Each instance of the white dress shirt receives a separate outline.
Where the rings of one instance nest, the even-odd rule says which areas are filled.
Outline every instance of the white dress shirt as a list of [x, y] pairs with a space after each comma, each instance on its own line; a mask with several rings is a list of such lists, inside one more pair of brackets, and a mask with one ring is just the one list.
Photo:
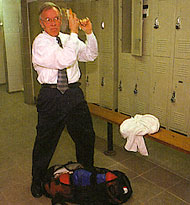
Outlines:
[[56, 38], [51, 36], [44, 31], [38, 35], [35, 39], [33, 43], [32, 52], [32, 61], [34, 68], [37, 72], [38, 76], [37, 80], [42, 84], [44, 83], [53, 84], [57, 84], [58, 69], [62, 69], [67, 68], [68, 83], [74, 83], [78, 81], [80, 77], [80, 70], [78, 66], [78, 61], [85, 62], [90, 61], [94, 61], [98, 55], [98, 47], [96, 38], [93, 33], [85, 36], [87, 37], [86, 43], [78, 39], [78, 35], [74, 33], [68, 34], [59, 33], [59, 38], [60, 36], [62, 42], [63, 48], [58, 45]]

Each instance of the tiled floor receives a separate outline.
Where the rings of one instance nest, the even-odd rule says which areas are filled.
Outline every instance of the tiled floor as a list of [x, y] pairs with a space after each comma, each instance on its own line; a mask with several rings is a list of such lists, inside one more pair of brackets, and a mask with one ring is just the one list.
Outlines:
[[[126, 152], [122, 147], [114, 146], [117, 153], [114, 157], [105, 156], [103, 152], [106, 146], [104, 139], [96, 137], [95, 164], [96, 166], [119, 170], [125, 172], [129, 178], [134, 192], [132, 198], [124, 204], [139, 205], [183, 205], [190, 204], [190, 156], [186, 154], [170, 149], [158, 143], [148, 142], [149, 151], [150, 153], [149, 157], [143, 157], [138, 154], [130, 153]], [[19, 93], [9, 94], [5, 92], [5, 86], [0, 86], [0, 172], [0, 204], [5, 205], [50, 205], [50, 199], [43, 197], [37, 199], [33, 198], [30, 193], [31, 173], [31, 154], [36, 131], [35, 129], [37, 116], [35, 106], [29, 105], [23, 103], [23, 93]], [[54, 156], [52, 160], [51, 164], [64, 163], [71, 160], [75, 160], [73, 143], [65, 131], [63, 134]]]

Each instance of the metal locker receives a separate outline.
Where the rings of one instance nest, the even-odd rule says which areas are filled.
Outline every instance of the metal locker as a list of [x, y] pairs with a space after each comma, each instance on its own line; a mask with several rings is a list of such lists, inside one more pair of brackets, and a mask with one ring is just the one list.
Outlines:
[[152, 28], [153, 30], [153, 54], [154, 56], [158, 56], [171, 57], [173, 54], [174, 36], [175, 28], [174, 30], [175, 20], [176, 4], [176, 0], [155, 0], [154, 5], [154, 16]]
[[131, 51], [132, 55], [141, 56], [142, 56], [142, 24], [143, 12], [142, 14], [143, 8], [143, 1], [141, 0], [132, 0], [132, 25], [131, 42]]
[[142, 55], [144, 56], [148, 56], [152, 55], [153, 46], [152, 37], [152, 31], [153, 13], [153, 1], [149, 0], [145, 0], [147, 1], [144, 1], [143, 6], [144, 9], [143, 10], [145, 11], [143, 17], [144, 17], [143, 20], [142, 39]]
[[190, 20], [189, 22], [190, 16], [190, 1], [188, 0], [177, 0], [177, 10], [175, 18], [175, 25], [173, 26], [175, 31], [175, 57], [178, 58], [190, 58]]
[[113, 0], [98, 0], [99, 4], [98, 8], [100, 13], [99, 20], [100, 33], [99, 34], [99, 52], [106, 52], [111, 53], [113, 52], [114, 34], [114, 21], [113, 17], [114, 15]]
[[175, 59], [174, 64], [173, 84], [169, 99], [170, 103], [170, 113], [169, 124], [169, 128], [183, 133], [186, 134], [188, 133], [189, 113], [190, 107], [190, 71], [189, 67], [190, 63], [190, 60], [182, 59]]
[[113, 59], [112, 55], [109, 54], [111, 53], [99, 53], [99, 76], [100, 94], [100, 105], [108, 108], [113, 109], [114, 107], [114, 100], [116, 100], [116, 98], [114, 96], [114, 72]]
[[117, 36], [118, 30], [118, 25], [117, 21], [118, 17], [117, 15], [118, 11], [118, 2], [113, 0], [99, 0], [99, 5], [98, 7], [101, 13], [100, 12], [99, 24], [100, 28], [99, 33], [99, 58], [98, 56], [99, 61], [100, 83], [100, 105], [113, 109], [117, 108], [117, 67], [118, 59], [117, 54], [118, 56], [117, 44], [118, 40]]
[[89, 102], [99, 104], [99, 74], [98, 63], [98, 59], [96, 59], [95, 62], [90, 62], [86, 63], [86, 100]]
[[121, 53], [119, 56], [119, 68], [118, 87], [118, 111], [132, 116], [135, 114], [134, 105], [135, 102], [134, 101], [135, 98], [134, 93], [134, 86], [136, 82], [135, 68], [134, 63], [134, 58], [130, 55], [132, 54]]
[[[99, 57], [93, 62], [89, 62], [85, 64], [86, 66], [86, 100], [89, 102], [95, 103], [99, 104], [99, 85]], [[91, 20], [93, 28], [93, 31], [97, 38], [97, 39], [99, 43], [99, 26], [98, 26], [100, 21], [99, 20], [99, 15], [94, 15], [98, 13], [99, 11], [99, 1], [92, 0], [90, 2], [82, 0], [86, 3], [81, 4], [80, 7], [86, 7], [85, 12], [83, 15], [83, 17], [89, 17], [90, 21]]]
[[118, 52], [121, 53], [131, 53], [131, 10], [132, 4], [131, 0], [119, 0], [119, 8], [118, 18], [119, 16], [118, 22], [119, 26], [118, 29], [119, 33], [118, 40], [119, 38], [118, 47]]
[[112, 109], [114, 109], [113, 104], [113, 75], [112, 70], [107, 70], [104, 69], [100, 70], [101, 77], [100, 80], [100, 105], [107, 108]]
[[139, 114], [145, 114], [149, 112], [149, 107], [150, 103], [149, 99], [150, 95], [149, 93], [151, 80], [150, 81], [151, 77], [150, 73], [151, 63], [150, 65], [151, 60], [150, 56], [144, 56], [142, 57], [135, 57], [136, 78], [136, 82], [135, 82], [133, 91], [135, 98], [135, 105], [134, 103], [135, 108], [135, 112]]
[[152, 64], [151, 79], [150, 101], [150, 113], [156, 116], [159, 120], [161, 125], [165, 127], [167, 127], [168, 113], [167, 108], [168, 110], [168, 99], [170, 88], [172, 77], [171, 79], [171, 74], [173, 66], [172, 60], [171, 58], [161, 57], [154, 57], [153, 60]]

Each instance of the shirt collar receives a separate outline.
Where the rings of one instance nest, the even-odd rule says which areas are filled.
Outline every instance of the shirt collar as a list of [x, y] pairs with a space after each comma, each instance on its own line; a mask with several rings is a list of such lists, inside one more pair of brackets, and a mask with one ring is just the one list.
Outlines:
[[[45, 31], [41, 32], [48, 37], [52, 39], [56, 39], [56, 37], [50, 35]], [[58, 35], [59, 37], [60, 33], [60, 31]]]

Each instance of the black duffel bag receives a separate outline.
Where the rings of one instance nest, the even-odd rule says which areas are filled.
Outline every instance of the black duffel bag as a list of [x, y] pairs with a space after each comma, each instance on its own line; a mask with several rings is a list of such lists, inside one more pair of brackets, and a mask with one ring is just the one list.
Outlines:
[[128, 177], [122, 172], [115, 170], [113, 171], [103, 168], [94, 167], [93, 169], [84, 169], [82, 165], [78, 163], [74, 162], [70, 162], [64, 165], [56, 165], [49, 168], [45, 177], [44, 176], [43, 184], [44, 194], [48, 197], [52, 198], [52, 205], [62, 205], [67, 204], [64, 202], [69, 202], [78, 204], [83, 205], [114, 205], [121, 204], [127, 201], [131, 197], [132, 193], [132, 189]]

